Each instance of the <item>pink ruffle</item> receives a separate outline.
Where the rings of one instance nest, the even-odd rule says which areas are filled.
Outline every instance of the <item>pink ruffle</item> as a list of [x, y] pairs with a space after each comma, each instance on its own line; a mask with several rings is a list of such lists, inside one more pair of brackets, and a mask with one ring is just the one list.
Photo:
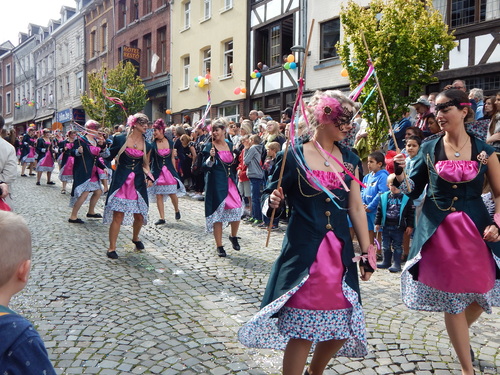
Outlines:
[[141, 150], [136, 149], [132, 148], [126, 148], [126, 150], [127, 154], [131, 156], [131, 157], [138, 158], [143, 156], [144, 154], [145, 153]]
[[101, 151], [100, 147], [90, 145], [89, 147], [91, 154], [95, 156], [99, 155], [100, 151]]
[[158, 154], [164, 157], [165, 156], [171, 155], [170, 154], [171, 150], [169, 149], [158, 149]]
[[[311, 170], [312, 173], [316, 179], [318, 179], [322, 186], [323, 186], [330, 190], [341, 188], [342, 184], [338, 179], [333, 171]], [[318, 190], [320, 190], [316, 185], [312, 177], [308, 173], [307, 178], [310, 184]], [[343, 177], [345, 175], [342, 173], [339, 174]]]
[[436, 162], [435, 168], [439, 175], [439, 176], [448, 181], [466, 181], [471, 180], [475, 178], [478, 172], [478, 162], [470, 160], [444, 160]]
[[221, 160], [225, 163], [231, 163], [233, 160], [233, 156], [231, 152], [229, 151], [219, 151], [218, 153]]

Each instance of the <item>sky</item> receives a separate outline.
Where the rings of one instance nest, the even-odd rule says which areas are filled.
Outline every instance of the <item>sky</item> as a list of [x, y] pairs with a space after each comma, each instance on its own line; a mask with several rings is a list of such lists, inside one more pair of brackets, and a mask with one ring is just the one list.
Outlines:
[[0, 22], [0, 45], [9, 39], [16, 47], [18, 44], [18, 36], [19, 32], [27, 33], [29, 23], [36, 24], [42, 26], [47, 27], [51, 19], [60, 19], [60, 8], [65, 5], [75, 8], [76, 4], [74, 0], [50, 0], [46, 1], [36, 0], [0, 0], [0, 12], [2, 19]]

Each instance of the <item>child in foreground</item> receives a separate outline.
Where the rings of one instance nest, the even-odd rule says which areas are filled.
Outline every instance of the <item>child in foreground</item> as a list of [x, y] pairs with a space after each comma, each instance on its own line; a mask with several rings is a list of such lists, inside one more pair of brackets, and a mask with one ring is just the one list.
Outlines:
[[8, 308], [12, 296], [19, 292], [26, 286], [29, 276], [31, 264], [31, 236], [25, 221], [18, 215], [11, 212], [0, 211], [0, 264], [0, 374], [21, 374], [25, 375], [36, 374], [53, 375], [55, 371], [50, 361], [44, 344], [38, 333], [29, 321]]

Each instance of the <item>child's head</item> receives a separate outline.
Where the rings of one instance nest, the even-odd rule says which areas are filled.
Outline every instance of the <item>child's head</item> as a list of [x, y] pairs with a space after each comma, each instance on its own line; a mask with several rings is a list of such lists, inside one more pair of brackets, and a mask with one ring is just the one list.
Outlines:
[[27, 282], [31, 263], [32, 250], [31, 245], [31, 234], [23, 218], [15, 213], [4, 211], [0, 211], [0, 260], [0, 290], [8, 292], [13, 295], [23, 289]]
[[405, 132], [405, 140], [410, 136], [414, 135], [420, 137], [422, 140], [423, 136], [422, 130], [417, 127], [413, 126], [411, 126], [407, 128]]
[[409, 136], [406, 140], [406, 148], [405, 146], [406, 151], [410, 157], [411, 158], [415, 157], [417, 155], [420, 148], [421, 142], [421, 138], [417, 136]]
[[375, 151], [368, 155], [367, 165], [370, 172], [377, 172], [384, 168], [385, 164], [385, 156], [382, 152], [378, 151]]
[[266, 144], [267, 156], [268, 156], [272, 158], [276, 157], [276, 154], [281, 150], [281, 146], [279, 142], [271, 142]]
[[261, 143], [262, 141], [260, 136], [256, 134], [255, 134], [251, 136], [250, 137], [250, 143], [253, 145], [257, 145]]
[[396, 176], [393, 172], [392, 175], [391, 173], [387, 178], [387, 185], [389, 188], [391, 192], [391, 193], [396, 194], [400, 193], [400, 189], [395, 186], [394, 183]]

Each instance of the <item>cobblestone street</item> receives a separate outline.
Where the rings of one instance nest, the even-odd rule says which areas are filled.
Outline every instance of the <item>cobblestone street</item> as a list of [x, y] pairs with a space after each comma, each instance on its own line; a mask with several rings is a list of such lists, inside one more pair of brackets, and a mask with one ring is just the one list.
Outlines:
[[[119, 260], [109, 260], [105, 254], [108, 243], [108, 228], [100, 219], [86, 219], [87, 204], [82, 207], [79, 217], [85, 221], [85, 225], [69, 224], [69, 194], [61, 195], [56, 170], [53, 175], [57, 185], [47, 186], [44, 174], [40, 186], [35, 186], [35, 177], [19, 178], [14, 185], [15, 201], [14, 210], [25, 217], [33, 233], [33, 266], [29, 286], [12, 300], [11, 307], [32, 321], [44, 340], [55, 368], [62, 374], [215, 374], [281, 374], [281, 351], [247, 349], [237, 342], [237, 331], [258, 309], [271, 266], [279, 251], [285, 227], [272, 233], [269, 247], [264, 247], [266, 234], [264, 230], [242, 223], [239, 231], [241, 251], [232, 251], [228, 237], [228, 228], [224, 230], [224, 244], [229, 257], [218, 258], [212, 235], [205, 235], [204, 204], [188, 197], [179, 199], [182, 220], [175, 221], [171, 203], [165, 203], [167, 225], [156, 227], [153, 223], [159, 218], [155, 204], [150, 205], [149, 221], [140, 234], [146, 248], [144, 252], [136, 252], [131, 239], [131, 227], [122, 227], [118, 242]], [[381, 269], [367, 282], [361, 284], [371, 353], [364, 359], [339, 358], [331, 361], [325, 374], [460, 374], [458, 362], [447, 337], [442, 314], [411, 311], [403, 305], [399, 293], [399, 275]], [[477, 373], [500, 374], [500, 309], [496, 308], [491, 315], [484, 314], [472, 328], [472, 347], [476, 355], [475, 368]], [[105, 199], [101, 199], [96, 212], [102, 213]]]

